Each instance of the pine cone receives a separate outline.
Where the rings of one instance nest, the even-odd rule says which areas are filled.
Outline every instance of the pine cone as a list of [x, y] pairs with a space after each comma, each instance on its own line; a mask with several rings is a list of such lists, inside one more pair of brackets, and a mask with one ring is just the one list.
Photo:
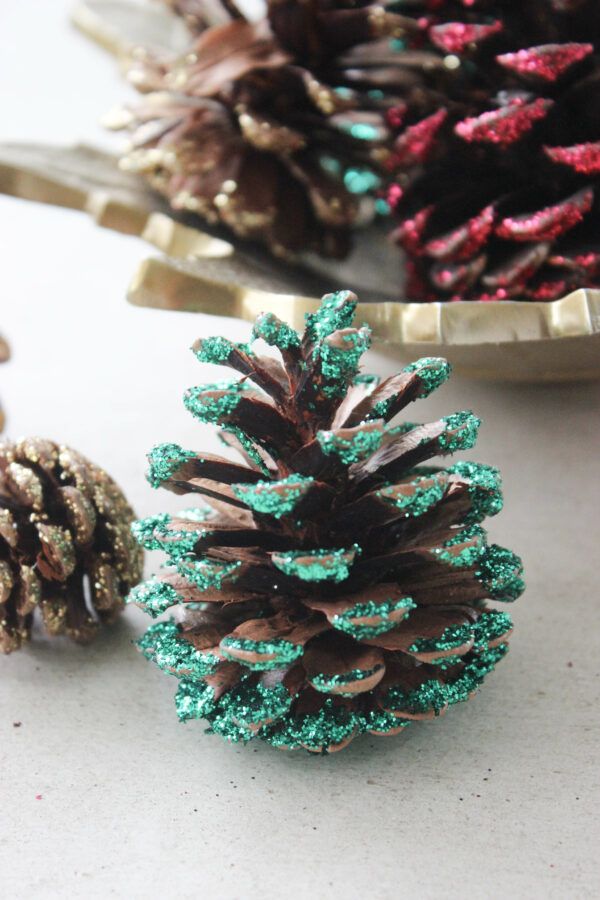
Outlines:
[[[5, 341], [0, 334], [0, 363], [6, 362], [10, 356], [10, 350], [8, 345], [6, 341]], [[5, 418], [3, 410], [0, 405], [0, 431], [2, 431], [4, 427], [5, 423]]]
[[164, 0], [167, 6], [175, 13], [184, 19], [190, 31], [198, 33], [210, 26], [225, 23], [233, 19], [244, 18], [242, 10], [234, 0]]
[[420, 93], [421, 104], [408, 111], [396, 146], [395, 163], [403, 175], [389, 193], [401, 222], [397, 235], [411, 262], [410, 299], [553, 300], [578, 287], [600, 287], [599, 205], [595, 196], [600, 170], [600, 18], [595, 0], [531, 0], [525, 3], [497, 0], [417, 2], [413, 6], [415, 18], [422, 16], [420, 42], [449, 68], [444, 80], [435, 69], [435, 88]]
[[8, 654], [29, 640], [35, 611], [39, 609], [46, 631], [51, 635], [65, 634], [83, 644], [92, 639], [99, 625], [113, 621], [123, 607], [123, 597], [141, 578], [142, 553], [129, 532], [134, 514], [116, 483], [102, 470], [71, 449], [40, 438], [27, 438], [15, 444], [4, 442], [0, 444], [0, 650]]
[[185, 4], [187, 16], [196, 16], [201, 30], [188, 52], [176, 59], [162, 60], [147, 54], [135, 60], [129, 77], [146, 98], [135, 108], [119, 112], [111, 125], [131, 131], [131, 148], [122, 163], [125, 168], [146, 174], [152, 185], [168, 197], [173, 207], [200, 214], [210, 222], [224, 224], [240, 237], [265, 242], [276, 255], [287, 256], [310, 250], [337, 258], [348, 252], [350, 231], [361, 215], [363, 195], [379, 186], [391, 138], [386, 116], [403, 84], [394, 83], [389, 51], [369, 54], [367, 42], [402, 31], [405, 19], [366, 4], [356, 10], [351, 3], [333, 4], [340, 10], [316, 15], [321, 5], [271, 3], [270, 13], [274, 31], [267, 19], [252, 24], [239, 17], [221, 26], [205, 28], [198, 13], [203, 4]]
[[423, 464], [433, 457], [473, 447], [480, 422], [471, 412], [459, 412], [430, 424], [388, 424], [410, 401], [426, 396], [447, 378], [450, 368], [444, 359], [424, 358], [379, 384], [376, 377], [358, 374], [360, 356], [369, 344], [369, 329], [351, 327], [357, 299], [347, 291], [326, 296], [318, 314], [308, 316], [303, 338], [269, 312], [259, 317], [252, 336], [278, 349], [281, 361], [220, 337], [199, 340], [194, 348], [199, 361], [228, 365], [242, 374], [242, 380], [190, 388], [184, 401], [188, 410], [201, 421], [221, 425], [224, 443], [242, 453], [245, 465], [166, 443], [150, 452], [149, 482], [179, 494], [201, 494], [208, 505], [174, 516], [160, 515], [138, 522], [133, 528], [143, 546], [167, 552], [168, 570], [134, 590], [129, 598], [155, 617], [179, 603], [183, 621], [160, 621], [139, 641], [143, 654], [182, 680], [175, 700], [180, 719], [207, 718], [211, 730], [235, 742], [257, 736], [277, 747], [323, 752], [341, 749], [360, 732], [385, 735], [402, 731], [411, 720], [437, 717], [451, 704], [468, 699], [506, 651], [511, 624], [507, 614], [486, 607], [485, 598], [512, 602], [523, 590], [520, 559], [509, 551], [488, 542], [479, 522], [502, 508], [499, 473], [491, 467], [462, 461], [445, 468]]

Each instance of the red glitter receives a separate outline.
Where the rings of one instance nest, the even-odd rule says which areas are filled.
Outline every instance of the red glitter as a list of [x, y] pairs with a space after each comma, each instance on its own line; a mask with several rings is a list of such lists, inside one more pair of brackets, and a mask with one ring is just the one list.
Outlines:
[[550, 250], [550, 243], [545, 242], [526, 248], [513, 255], [507, 262], [488, 273], [482, 279], [483, 284], [489, 288], [524, 288], [527, 283], [544, 263]]
[[571, 256], [559, 253], [551, 255], [548, 260], [548, 264], [557, 267], [567, 268], [576, 271], [583, 271], [590, 277], [597, 277], [600, 273], [600, 252], [590, 251]]
[[414, 215], [412, 219], [405, 219], [395, 231], [393, 236], [403, 247], [407, 252], [416, 255], [423, 255], [422, 236], [428, 221], [434, 209], [433, 204], [422, 209]]
[[441, 109], [409, 127], [396, 140], [392, 162], [395, 165], [402, 166], [418, 164], [424, 162], [432, 150], [435, 143], [435, 136], [447, 117], [447, 110]]
[[547, 302], [562, 298], [573, 287], [568, 281], [563, 279], [554, 281], [552, 280], [541, 282], [533, 287], [529, 287], [525, 293], [525, 296], [534, 301], [542, 301]]
[[545, 117], [553, 103], [550, 99], [539, 98], [530, 103], [523, 103], [519, 101], [513, 101], [507, 105], [496, 110], [486, 112], [477, 117], [469, 118], [457, 123], [454, 130], [456, 134], [468, 142], [485, 142], [507, 147], [517, 141], [532, 128], [535, 122]]
[[398, 130], [403, 126], [405, 117], [407, 110], [407, 105], [404, 103], [398, 103], [386, 111], [386, 119], [389, 126], [394, 129]]
[[576, 172], [587, 175], [600, 174], [600, 142], [591, 142], [565, 147], [544, 147], [543, 149], [546, 155], [554, 162], [563, 164], [569, 166]]
[[426, 254], [436, 259], [458, 261], [468, 259], [480, 250], [487, 240], [492, 230], [495, 216], [494, 205], [489, 205], [465, 223], [442, 236], [434, 238], [427, 243], [424, 249]]
[[450, 291], [463, 290], [473, 284], [479, 277], [483, 271], [487, 262], [487, 257], [483, 254], [466, 263], [442, 263], [434, 264], [430, 271], [430, 278], [435, 287], [443, 291]]
[[35, 797], [36, 800], [41, 800], [43, 799], [43, 795], [42, 794], [39, 794], [35, 795]]
[[580, 222], [591, 208], [594, 198], [594, 193], [591, 187], [578, 192], [560, 203], [530, 213], [504, 218], [496, 228], [496, 234], [501, 238], [517, 241], [537, 241], [554, 240], [571, 229]]
[[503, 66], [523, 76], [531, 76], [550, 82], [555, 82], [574, 64], [579, 62], [595, 50], [593, 45], [588, 43], [563, 43], [542, 45], [500, 55], [495, 58]]
[[404, 194], [403, 188], [399, 184], [395, 183], [389, 187], [386, 198], [389, 205], [392, 210], [396, 209], [402, 198]]
[[434, 25], [430, 28], [429, 35], [433, 44], [444, 52], [461, 55], [470, 45], [474, 45], [501, 31], [503, 27], [501, 21], [497, 20], [489, 24], [472, 24], [461, 22], [452, 22]]

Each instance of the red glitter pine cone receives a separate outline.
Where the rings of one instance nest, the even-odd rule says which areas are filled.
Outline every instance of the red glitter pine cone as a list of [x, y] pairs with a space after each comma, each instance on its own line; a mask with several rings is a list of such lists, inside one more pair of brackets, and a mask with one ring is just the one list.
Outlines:
[[395, 236], [408, 255], [410, 270], [408, 297], [413, 300], [480, 299], [554, 300], [579, 287], [600, 287], [600, 260], [598, 184], [600, 177], [600, 17], [596, 0], [531, 0], [521, 3], [510, 0], [444, 0], [434, 3], [415, 1], [410, 8], [419, 25], [418, 37], [410, 39], [439, 58], [429, 77], [429, 87], [406, 112], [396, 144], [394, 165], [399, 179], [388, 195], [400, 223]]
[[[446, 360], [425, 357], [384, 381], [359, 373], [360, 357], [369, 345], [369, 329], [352, 327], [357, 298], [345, 290], [325, 297], [319, 312], [309, 316], [303, 336], [269, 313], [256, 320], [253, 347], [217, 337], [200, 339], [194, 349], [199, 361], [229, 366], [243, 378], [189, 389], [184, 404], [199, 421], [219, 425], [224, 443], [241, 455], [243, 463], [165, 443], [150, 452], [150, 484], [197, 497], [204, 503], [173, 517], [161, 513], [133, 526], [143, 546], [167, 552], [168, 564], [159, 576], [135, 589], [129, 599], [154, 616], [178, 606], [181, 620], [158, 622], [139, 642], [144, 655], [181, 680], [175, 701], [180, 719], [206, 718], [212, 731], [233, 742], [260, 738], [279, 748], [329, 752], [343, 748], [359, 733], [398, 734], [414, 720], [436, 718], [453, 704], [469, 699], [506, 651], [511, 622], [507, 614], [489, 607], [485, 600], [512, 601], [523, 591], [520, 558], [488, 541], [479, 523], [502, 508], [498, 471], [470, 461], [431, 466], [430, 459], [473, 447], [480, 422], [471, 412], [459, 412], [429, 424], [391, 424], [401, 409], [443, 384], [450, 372]], [[263, 342], [278, 350], [276, 356], [259, 354]]]

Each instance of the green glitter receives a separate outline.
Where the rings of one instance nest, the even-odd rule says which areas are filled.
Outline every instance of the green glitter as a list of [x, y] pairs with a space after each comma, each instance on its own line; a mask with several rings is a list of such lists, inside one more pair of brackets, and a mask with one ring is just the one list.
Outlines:
[[202, 339], [199, 350], [193, 350], [194, 354], [200, 362], [216, 364], [221, 364], [226, 363], [235, 347], [231, 341], [223, 337], [217, 336]]
[[[471, 694], [481, 685], [485, 678], [508, 651], [508, 646], [503, 644], [497, 647], [475, 654], [463, 668], [459, 670], [455, 678], [444, 683], [434, 679], [427, 681], [412, 691], [405, 692], [397, 686], [392, 686], [386, 694], [383, 701], [388, 709], [419, 714], [433, 710], [438, 716], [445, 706], [468, 700]], [[452, 665], [446, 660], [446, 664]]]
[[[247, 389], [245, 383], [241, 382], [221, 382], [189, 388], [184, 397], [184, 405], [192, 415], [204, 423], [213, 424], [219, 424], [222, 419], [228, 417], [236, 408], [242, 398], [242, 393]], [[220, 396], [216, 397], [209, 396], [213, 392], [223, 392]]]
[[[358, 603], [341, 613], [332, 617], [331, 622], [333, 627], [359, 640], [375, 637], [396, 627], [399, 623], [398, 619], [392, 618], [392, 614], [400, 610], [405, 610], [403, 619], [407, 618], [409, 612], [417, 606], [410, 597], [401, 597], [396, 600], [378, 601], [370, 601]], [[375, 624], [363, 624], [355, 620], [377, 618], [381, 620]]]
[[497, 662], [501, 660], [508, 651], [508, 646], [504, 644], [496, 648], [487, 650], [479, 654], [458, 674], [456, 678], [445, 685], [445, 694], [450, 705], [469, 700], [470, 696], [483, 682], [486, 676], [494, 669]]
[[215, 707], [214, 689], [205, 682], [182, 680], [179, 685], [175, 698], [177, 716], [182, 721], [205, 718], [213, 712]]
[[[326, 693], [331, 693], [333, 688], [349, 686], [353, 683], [367, 679], [378, 672], [384, 667], [381, 663], [369, 669], [354, 669], [345, 673], [330, 675], [319, 673], [310, 679], [311, 683], [316, 690]], [[342, 697], [345, 694], [341, 693]]]
[[[423, 427], [421, 423], [408, 422], [404, 422], [391, 427], [387, 427], [386, 430], [388, 436], [396, 437], [404, 435], [418, 428]], [[383, 415], [379, 414], [378, 417], [386, 417]], [[376, 404], [374, 411], [379, 404]]]
[[174, 530], [169, 528], [172, 518], [167, 514], [159, 514], [133, 523], [131, 527], [136, 540], [148, 550], [161, 550], [167, 553], [173, 561], [193, 552], [198, 540], [202, 535], [201, 531]]
[[408, 692], [396, 685], [389, 688], [383, 699], [386, 709], [401, 712], [405, 711], [414, 714], [422, 714], [433, 710], [437, 717], [447, 704], [447, 695], [446, 686], [436, 679], [431, 679], [424, 682], [416, 688]]
[[463, 657], [459, 655], [450, 655], [443, 657], [439, 657], [428, 661], [428, 665], [434, 666], [439, 670], [445, 671], [453, 668], [462, 662]]
[[[479, 525], [472, 525], [460, 529], [455, 535], [444, 542], [441, 547], [435, 548], [433, 551], [441, 561], [456, 567], [467, 567], [475, 565], [481, 558], [486, 548], [486, 533]], [[450, 548], [473, 540], [477, 543], [465, 547], [457, 554], [452, 553]]]
[[378, 197], [375, 201], [375, 209], [377, 214], [383, 217], [389, 216], [391, 212], [391, 208], [388, 202], [382, 197]]
[[381, 380], [379, 376], [374, 374], [368, 373], [358, 373], [354, 378], [352, 382], [355, 385], [364, 385], [370, 387], [374, 390], [379, 384]]
[[338, 704], [331, 698], [327, 698], [320, 710], [316, 713], [300, 717], [289, 717], [278, 727], [266, 731], [265, 738], [272, 746], [293, 749], [303, 746], [312, 751], [326, 753], [329, 746], [334, 746], [351, 738], [360, 728], [360, 720], [357, 714], [346, 707]]
[[[283, 639], [257, 641], [249, 639], [227, 636], [221, 641], [220, 648], [224, 656], [242, 664], [253, 671], [266, 671], [288, 665], [303, 655], [303, 646]], [[235, 650], [272, 657], [273, 658], [251, 662], [239, 659], [231, 650]]]
[[180, 598], [175, 589], [166, 583], [152, 580], [140, 584], [132, 589], [125, 601], [139, 606], [154, 618], [163, 613], [169, 608], [179, 603]]
[[162, 670], [179, 677], [184, 676], [191, 679], [200, 679], [212, 674], [221, 660], [218, 656], [209, 652], [197, 650], [189, 642], [180, 639], [180, 631], [176, 623], [171, 620], [153, 625], [136, 643], [146, 658], [152, 661]]
[[403, 729], [411, 723], [411, 720], [400, 718], [382, 710], [373, 709], [361, 717], [361, 731], [373, 732], [384, 735], [402, 728]]
[[230, 582], [235, 581], [234, 573], [241, 565], [240, 561], [226, 563], [208, 558], [202, 558], [193, 560], [183, 557], [175, 562], [177, 571], [196, 586], [199, 590], [204, 591], [213, 589], [220, 590], [224, 581]]
[[428, 396], [449, 378], [452, 370], [450, 364], [444, 358], [428, 357], [424, 357], [406, 366], [402, 371], [405, 373], [416, 373], [421, 380], [423, 388], [421, 392], [418, 396], [422, 399]]
[[335, 346], [326, 339], [318, 343], [315, 352], [316, 357], [320, 359], [321, 369], [324, 377], [330, 384], [323, 386], [323, 393], [327, 396], [334, 397], [341, 396], [346, 392], [348, 384], [353, 380], [357, 373], [361, 356], [369, 348], [371, 340], [371, 331], [364, 327], [357, 331], [353, 331], [342, 335], [343, 349]]
[[415, 489], [413, 494], [405, 494], [400, 491], [407, 485], [391, 485], [383, 488], [376, 492], [376, 496], [388, 502], [404, 512], [405, 517], [412, 516], [416, 517], [422, 515], [428, 511], [440, 501], [444, 495], [447, 486], [440, 480], [436, 480], [434, 476], [424, 476], [415, 478], [410, 484]]
[[162, 543], [157, 537], [156, 533], [157, 529], [164, 529], [167, 524], [171, 521], [171, 516], [165, 513], [152, 516], [139, 520], [133, 522], [131, 526], [132, 533], [138, 543], [147, 550], [158, 550], [162, 549]]
[[274, 565], [288, 576], [296, 577], [308, 582], [332, 581], [338, 583], [348, 578], [351, 566], [360, 550], [359, 545], [355, 544], [349, 549], [328, 549], [291, 551], [278, 554], [272, 554], [272, 561]]
[[376, 189], [380, 186], [381, 180], [372, 170], [363, 167], [346, 169], [343, 179], [345, 187], [351, 194], [360, 195]]
[[490, 642], [502, 637], [512, 629], [512, 621], [509, 615], [505, 612], [494, 610], [490, 610], [482, 614], [474, 626], [474, 630], [475, 646], [478, 648], [486, 645]]
[[164, 481], [168, 481], [182, 465], [192, 459], [196, 458], [196, 454], [191, 451], [187, 451], [178, 445], [173, 443], [166, 443], [155, 446], [151, 451], [148, 456], [150, 467], [146, 475], [148, 481], [153, 488], [159, 488]]
[[[244, 730], [249, 726], [257, 726], [269, 720], [274, 721], [280, 719], [288, 713], [292, 703], [292, 696], [281, 683], [268, 687], [263, 684], [253, 682], [249, 679], [244, 679], [235, 688], [222, 697], [215, 712], [210, 718], [211, 730], [231, 739], [230, 734], [230, 728], [232, 724]], [[249, 737], [254, 736], [254, 731], [251, 731]]]
[[300, 338], [296, 331], [284, 322], [280, 320], [272, 313], [263, 313], [257, 319], [253, 328], [253, 339], [263, 339], [268, 345], [277, 347], [281, 350], [298, 349], [301, 344]]
[[374, 126], [370, 124], [362, 122], [343, 121], [339, 123], [340, 129], [348, 133], [352, 137], [358, 140], [365, 141], [375, 141], [379, 136], [379, 130]]
[[[239, 427], [231, 425], [226, 425], [221, 428], [223, 432], [232, 434], [237, 439], [249, 458], [254, 462], [264, 475], [269, 475], [269, 469], [258, 450], [256, 445], [250, 437], [243, 431]], [[229, 446], [220, 435], [221, 442]]]
[[256, 513], [272, 516], [277, 519], [292, 513], [298, 503], [306, 494], [314, 482], [312, 477], [297, 475], [291, 475], [286, 478], [275, 482], [263, 481], [253, 484], [233, 484], [232, 489], [236, 497], [243, 502]]
[[383, 431], [368, 427], [364, 427], [348, 437], [344, 437], [335, 434], [331, 431], [318, 431], [316, 437], [322, 451], [327, 455], [336, 455], [342, 463], [348, 466], [368, 458], [380, 447], [384, 435]]
[[484, 518], [493, 516], [500, 512], [503, 506], [503, 499], [501, 489], [501, 477], [499, 471], [493, 467], [478, 463], [466, 461], [461, 461], [448, 468], [447, 472], [458, 476], [468, 482], [468, 490], [471, 501], [471, 509], [464, 517], [465, 524], [481, 522]]
[[420, 654], [423, 653], [442, 653], [446, 651], [454, 650], [470, 642], [474, 632], [474, 625], [470, 624], [448, 626], [438, 638], [419, 638], [408, 648], [410, 653]]
[[524, 581], [521, 576], [523, 569], [521, 559], [511, 551], [492, 543], [481, 556], [478, 562], [478, 569], [475, 574], [489, 592], [493, 599], [503, 602], [513, 602], [521, 595], [525, 587]]
[[317, 312], [313, 314], [307, 313], [305, 317], [306, 321], [306, 332], [309, 339], [313, 341], [321, 340], [334, 332], [351, 326], [354, 317], [356, 306], [356, 300], [350, 300], [351, 292], [343, 290], [332, 293], [323, 296], [320, 306]]
[[467, 450], [472, 448], [476, 442], [479, 428], [481, 424], [481, 420], [470, 411], [460, 411], [442, 419], [445, 425], [445, 432], [439, 437], [438, 442], [441, 450], [450, 453], [460, 450]]

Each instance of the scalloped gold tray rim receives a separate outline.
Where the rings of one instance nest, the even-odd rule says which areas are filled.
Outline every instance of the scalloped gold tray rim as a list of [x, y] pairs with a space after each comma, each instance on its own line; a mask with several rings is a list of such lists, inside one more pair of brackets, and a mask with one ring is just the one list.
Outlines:
[[[93, 165], [113, 167], [113, 157], [91, 148], [46, 148], [33, 145], [8, 145], [0, 148], [0, 191], [10, 195], [85, 211], [104, 227], [141, 237], [168, 255], [144, 260], [135, 272], [127, 297], [134, 305], [173, 310], [193, 311], [253, 321], [257, 313], [268, 308], [293, 325], [301, 328], [305, 313], [316, 309], [318, 298], [274, 289], [261, 289], [232, 279], [227, 266], [237, 258], [234, 245], [175, 220], [168, 213], [156, 211], [157, 201], [139, 185], [98, 186], [102, 179], [94, 179]], [[414, 303], [390, 301], [360, 303], [359, 314], [372, 328], [375, 341], [395, 349], [400, 357], [444, 353], [459, 370], [477, 377], [519, 381], [558, 381], [600, 378], [600, 290], [581, 289], [550, 303], [508, 301], [498, 302]], [[91, 174], [68, 170], [69, 153], [85, 166], [90, 159]], [[53, 166], [41, 167], [36, 152], [42, 160], [47, 153]], [[27, 149], [34, 158], [33, 164], [25, 158]]]

